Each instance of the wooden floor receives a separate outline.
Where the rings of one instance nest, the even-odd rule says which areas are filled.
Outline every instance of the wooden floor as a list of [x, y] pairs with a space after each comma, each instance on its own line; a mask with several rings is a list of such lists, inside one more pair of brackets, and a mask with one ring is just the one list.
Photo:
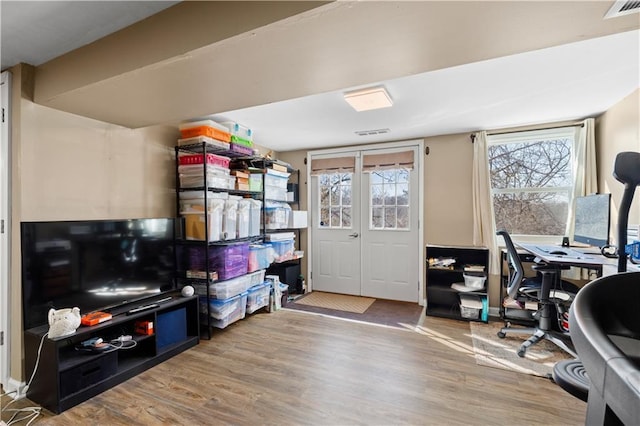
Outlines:
[[547, 379], [475, 365], [468, 322], [426, 317], [423, 326], [417, 330], [406, 330], [342, 320], [299, 311], [282, 310], [272, 314], [255, 314], [214, 335], [212, 340], [204, 340], [197, 346], [100, 395], [57, 416], [44, 411], [37, 424], [64, 425], [76, 424], [117, 425], [182, 424], [186, 425], [249, 424], [287, 425], [309, 424], [330, 425], [379, 425], [400, 424], [423, 425], [584, 425], [586, 404], [571, 396]]

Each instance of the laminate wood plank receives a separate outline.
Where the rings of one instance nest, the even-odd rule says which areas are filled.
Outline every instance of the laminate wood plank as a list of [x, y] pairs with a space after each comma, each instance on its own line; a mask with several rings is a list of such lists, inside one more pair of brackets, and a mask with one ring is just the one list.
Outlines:
[[215, 333], [210, 340], [204, 340], [197, 346], [57, 416], [45, 411], [38, 424], [152, 425], [178, 424], [191, 425], [245, 424], [288, 425], [310, 424], [331, 425], [385, 425], [389, 424], [436, 425], [530, 425], [584, 425], [586, 404], [565, 392], [549, 380], [525, 374], [476, 365], [468, 322], [429, 317], [416, 329], [401, 329], [347, 321], [300, 311], [282, 310], [274, 313], [258, 313]]

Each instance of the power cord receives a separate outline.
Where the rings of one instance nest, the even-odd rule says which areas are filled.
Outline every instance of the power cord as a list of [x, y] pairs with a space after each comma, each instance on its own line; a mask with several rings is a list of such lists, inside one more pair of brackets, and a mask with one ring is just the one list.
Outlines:
[[121, 336], [117, 338], [110, 341], [110, 345], [111, 345], [117, 349], [131, 349], [137, 346], [137, 341], [133, 340], [131, 335], [121, 335]]
[[[9, 426], [27, 420], [26, 426], [29, 426], [41, 413], [42, 408], [38, 406], [34, 406], [15, 409], [7, 408], [16, 401], [23, 398], [15, 398], [5, 406], [3, 406], [1, 412], [12, 412], [14, 413], [6, 424]], [[23, 390], [25, 396], [33, 380], [38, 369], [44, 340], [48, 336], [48, 332], [42, 336], [38, 349], [35, 367], [29, 380]], [[3, 394], [2, 396], [14, 394], [18, 394], [17, 390]], [[21, 413], [27, 413], [23, 416], [19, 417]]]

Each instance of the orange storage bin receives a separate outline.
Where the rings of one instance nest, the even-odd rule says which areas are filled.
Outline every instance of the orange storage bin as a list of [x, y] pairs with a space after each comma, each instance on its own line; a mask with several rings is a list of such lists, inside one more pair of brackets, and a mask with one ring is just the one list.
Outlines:
[[186, 128], [180, 130], [182, 138], [191, 138], [195, 137], [202, 136], [208, 137], [226, 142], [230, 142], [232, 136], [227, 132], [225, 132], [216, 128], [208, 126], [198, 126], [196, 127]]

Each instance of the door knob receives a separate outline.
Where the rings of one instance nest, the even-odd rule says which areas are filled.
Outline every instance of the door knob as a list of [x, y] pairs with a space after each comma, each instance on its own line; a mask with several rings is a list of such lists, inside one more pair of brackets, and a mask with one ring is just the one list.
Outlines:
[[355, 233], [347, 235], [350, 237], [356, 238], [360, 235], [358, 233]]

